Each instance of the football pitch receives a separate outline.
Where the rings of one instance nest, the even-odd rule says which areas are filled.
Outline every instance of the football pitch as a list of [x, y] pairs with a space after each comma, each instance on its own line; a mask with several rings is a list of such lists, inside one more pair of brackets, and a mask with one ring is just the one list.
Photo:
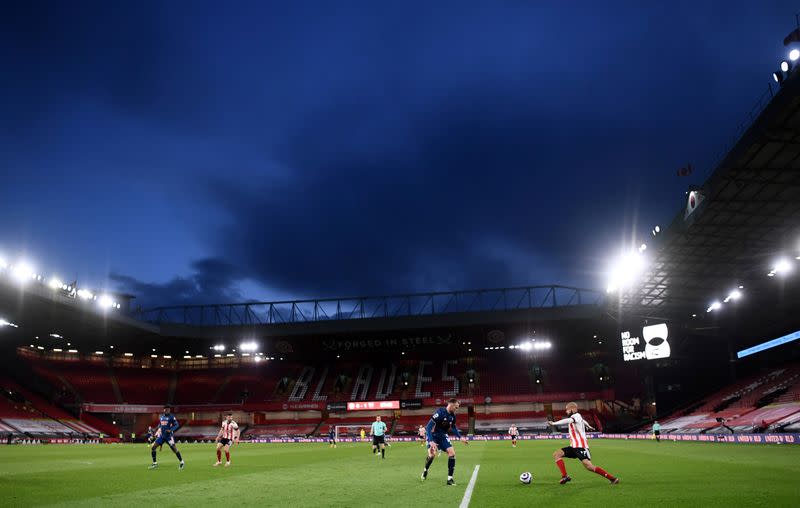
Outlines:
[[[459, 507], [476, 465], [480, 464], [469, 507], [505, 507], [563, 504], [590, 506], [799, 506], [800, 494], [800, 445], [757, 445], [596, 440], [591, 444], [594, 463], [621, 477], [621, 484], [612, 486], [606, 479], [586, 471], [576, 460], [565, 460], [573, 482], [562, 486], [557, 483], [560, 476], [550, 457], [555, 446], [566, 446], [560, 441], [523, 441], [513, 450], [508, 442], [473, 442], [468, 445], [457, 444], [456, 486], [446, 486], [447, 457], [436, 458], [426, 483], [419, 482], [425, 454], [417, 443], [393, 443], [384, 460], [371, 455], [369, 443], [342, 443], [334, 450], [323, 444], [241, 444], [233, 448], [231, 468], [211, 467], [216, 458], [213, 444], [179, 444], [187, 469], [179, 472], [175, 456], [165, 448], [159, 455], [159, 469], [151, 471], [149, 451], [145, 444], [8, 446], [0, 447], [0, 506], [186, 506], [276, 506], [363, 507], [377, 505]], [[534, 479], [531, 485], [522, 485], [517, 478], [523, 471], [532, 471]]]

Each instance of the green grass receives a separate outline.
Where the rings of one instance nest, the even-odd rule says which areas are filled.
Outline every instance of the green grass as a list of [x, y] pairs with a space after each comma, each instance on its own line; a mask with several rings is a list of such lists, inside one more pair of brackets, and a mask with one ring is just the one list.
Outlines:
[[[228, 469], [210, 467], [215, 458], [213, 445], [179, 445], [188, 466], [179, 473], [175, 457], [166, 449], [159, 455], [160, 469], [148, 471], [150, 459], [146, 445], [94, 445], [0, 446], [0, 506], [160, 506], [285, 506], [361, 507], [374, 505], [458, 507], [476, 463], [481, 466], [471, 503], [473, 507], [508, 507], [550, 504], [597, 506], [799, 506], [800, 498], [800, 445], [756, 445], [595, 440], [591, 445], [594, 462], [623, 479], [621, 485], [611, 486], [605, 479], [584, 470], [576, 460], [566, 460], [573, 482], [563, 486], [556, 484], [560, 476], [550, 457], [554, 448], [565, 444], [558, 441], [523, 441], [513, 450], [508, 442], [457, 444], [457, 487], [445, 487], [446, 459], [435, 460], [427, 483], [418, 481], [424, 458], [422, 447], [413, 443], [393, 443], [384, 461], [371, 455], [368, 444], [341, 444], [336, 450], [322, 444], [241, 444], [233, 449], [233, 466]], [[525, 470], [535, 474], [532, 485], [520, 485], [517, 476]]]

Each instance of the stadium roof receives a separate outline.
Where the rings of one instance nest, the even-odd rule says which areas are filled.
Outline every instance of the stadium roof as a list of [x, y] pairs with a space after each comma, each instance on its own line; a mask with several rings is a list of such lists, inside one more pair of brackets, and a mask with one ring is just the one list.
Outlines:
[[533, 321], [553, 321], [569, 319], [590, 319], [600, 317], [604, 308], [604, 294], [595, 290], [553, 285], [462, 291], [418, 293], [401, 295], [231, 304], [162, 307], [146, 311], [139, 315], [140, 319], [159, 326], [163, 335], [174, 336], [218, 336], [255, 328], [267, 335], [286, 335], [377, 331]]
[[760, 307], [751, 309], [760, 313], [763, 318], [768, 316], [781, 317], [798, 304], [800, 295], [778, 277], [767, 275], [782, 256], [794, 264], [800, 252], [800, 130], [800, 77], [795, 73], [774, 96], [770, 93], [764, 95], [740, 129], [741, 135], [721, 159], [713, 173], [701, 187], [687, 189], [686, 205], [667, 228], [657, 235], [647, 251], [650, 261], [641, 283], [620, 294], [618, 303], [620, 312], [669, 319], [703, 319], [714, 301], [719, 301], [721, 306], [731, 291], [741, 288], [743, 300], [758, 301]]

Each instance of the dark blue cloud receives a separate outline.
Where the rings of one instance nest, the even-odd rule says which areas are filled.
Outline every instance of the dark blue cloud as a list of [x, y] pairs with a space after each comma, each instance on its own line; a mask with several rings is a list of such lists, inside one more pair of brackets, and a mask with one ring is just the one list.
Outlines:
[[[390, 6], [374, 3], [190, 3], [27, 2], [7, 7], [0, 21], [0, 71], [5, 78], [0, 81], [0, 213], [4, 219], [0, 248], [33, 253], [40, 265], [98, 281], [139, 293], [147, 303], [369, 293], [544, 283], [599, 286], [607, 253], [673, 217], [687, 184], [700, 182], [718, 149], [762, 90], [782, 51], [781, 39], [793, 26], [791, 2], [657, 5], [631, 2], [561, 6], [487, 2], [406, 3]], [[691, 161], [699, 170], [692, 182], [675, 178], [675, 169]]]

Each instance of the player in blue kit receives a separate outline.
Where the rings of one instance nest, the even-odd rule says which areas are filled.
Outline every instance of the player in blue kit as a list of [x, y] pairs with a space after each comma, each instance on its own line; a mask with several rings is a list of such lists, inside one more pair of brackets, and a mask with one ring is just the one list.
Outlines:
[[180, 453], [175, 446], [174, 436], [174, 432], [179, 428], [179, 424], [176, 418], [172, 415], [170, 406], [164, 406], [163, 412], [159, 421], [159, 427], [156, 432], [156, 438], [151, 447], [151, 453], [153, 462], [149, 469], [154, 469], [158, 467], [156, 456], [156, 448], [166, 443], [170, 447], [177, 457], [179, 461], [179, 469], [183, 471], [185, 464]]
[[429, 468], [436, 456], [437, 449], [444, 450], [448, 456], [448, 472], [447, 485], [456, 485], [453, 477], [455, 465], [455, 452], [453, 447], [448, 438], [448, 431], [452, 430], [452, 433], [465, 444], [467, 444], [466, 437], [462, 437], [456, 426], [456, 418], [455, 413], [460, 405], [459, 399], [451, 398], [448, 402], [446, 407], [440, 408], [432, 416], [426, 427], [426, 435], [428, 443], [427, 456], [424, 469], [421, 476], [423, 482], [427, 477]]

